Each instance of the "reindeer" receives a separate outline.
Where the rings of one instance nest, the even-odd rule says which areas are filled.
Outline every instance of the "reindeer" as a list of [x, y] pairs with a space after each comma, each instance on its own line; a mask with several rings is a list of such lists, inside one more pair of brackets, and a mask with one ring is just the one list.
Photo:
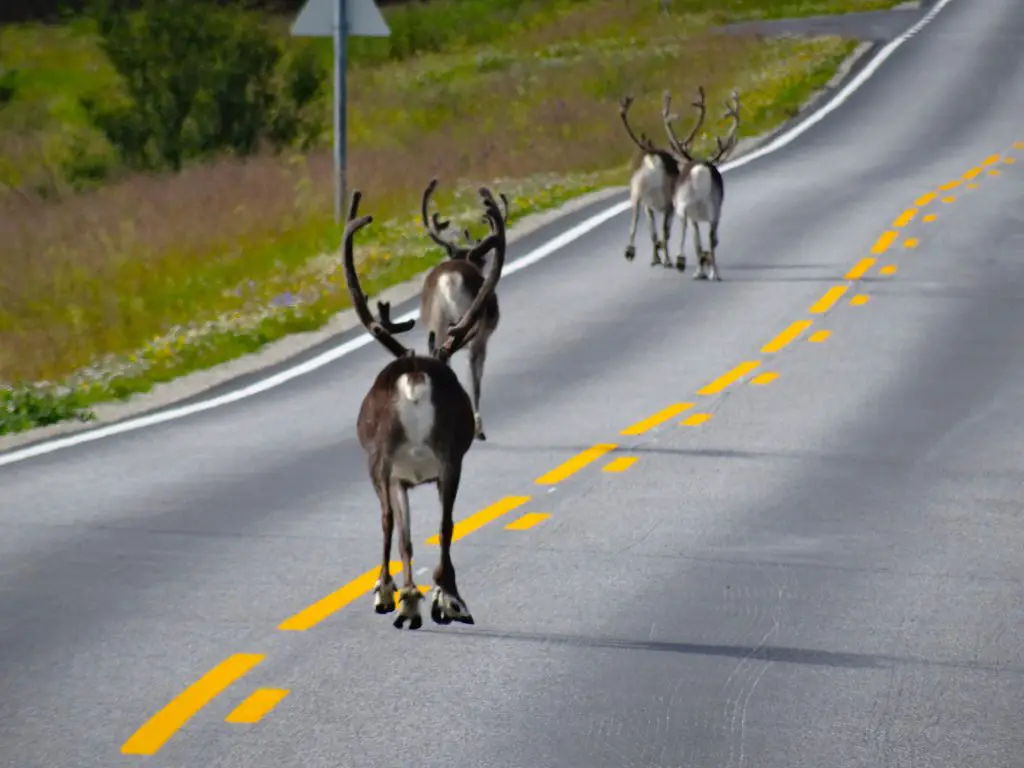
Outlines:
[[427, 483], [436, 483], [441, 503], [440, 562], [433, 575], [435, 585], [430, 616], [438, 624], [475, 622], [458, 590], [450, 553], [453, 531], [453, 510], [461, 478], [463, 459], [474, 442], [474, 412], [471, 400], [447, 361], [465, 345], [499, 279], [504, 263], [506, 243], [504, 223], [490, 190], [479, 189], [492, 233], [466, 256], [475, 257], [494, 249], [494, 264], [482, 287], [460, 322], [446, 329], [444, 341], [427, 356], [405, 347], [395, 336], [413, 328], [414, 320], [399, 324], [390, 322], [390, 305], [378, 301], [378, 319], [372, 316], [354, 266], [353, 241], [355, 234], [373, 221], [372, 216], [357, 217], [361, 191], [353, 192], [343, 243], [345, 281], [359, 319], [368, 332], [396, 358], [379, 372], [362, 402], [357, 420], [357, 437], [368, 459], [370, 477], [382, 507], [383, 555], [380, 573], [374, 588], [376, 613], [383, 614], [395, 611], [395, 587], [389, 568], [394, 519], [397, 512], [404, 585], [399, 593], [400, 611], [393, 625], [400, 630], [407, 621], [410, 630], [423, 626], [418, 604], [422, 596], [413, 579], [409, 489]]
[[[670, 152], [659, 148], [642, 132], [639, 139], [628, 122], [628, 112], [634, 100], [632, 96], [625, 96], [620, 103], [620, 117], [630, 138], [639, 147], [643, 154], [631, 177], [630, 184], [631, 218], [629, 240], [624, 254], [627, 261], [633, 261], [636, 253], [635, 239], [641, 205], [646, 212], [653, 246], [652, 266], [662, 263], [659, 253], [663, 248], [665, 252], [664, 267], [672, 267], [668, 252], [673, 218], [673, 191], [676, 187], [680, 171], [680, 160]], [[656, 213], [661, 214], [663, 242], [659, 240], [655, 217]], [[679, 271], [685, 270], [685, 257], [681, 252], [674, 264]]]
[[[679, 141], [671, 125], [677, 117], [670, 112], [671, 98], [667, 90], [664, 95], [662, 115], [665, 128], [673, 151], [686, 159], [680, 169], [673, 194], [673, 208], [682, 221], [682, 239], [684, 248], [688, 220], [692, 219], [694, 227], [694, 242], [698, 263], [693, 275], [694, 279], [711, 279], [717, 282], [721, 279], [717, 270], [716, 253], [718, 242], [718, 230], [724, 198], [724, 180], [717, 166], [736, 147], [740, 104], [738, 92], [734, 89], [731, 95], [732, 103], [726, 101], [726, 111], [722, 119], [732, 119], [730, 131], [724, 142], [721, 137], [716, 137], [717, 151], [710, 159], [695, 159], [692, 153], [692, 140], [703, 123], [706, 112], [704, 88], [698, 87], [698, 100], [692, 104], [698, 111], [697, 121], [686, 140]], [[703, 250], [699, 226], [700, 221], [709, 224], [710, 251]]]
[[[488, 251], [480, 249], [480, 242], [474, 240], [467, 229], [462, 232], [470, 247], [460, 246], [443, 238], [441, 234], [449, 225], [449, 221], [441, 219], [437, 212], [428, 217], [429, 200], [438, 183], [435, 177], [425, 188], [421, 202], [421, 219], [429, 237], [446, 251], [448, 258], [433, 268], [426, 277], [421, 295], [420, 315], [428, 329], [428, 354], [434, 354], [437, 339], [452, 325], [465, 315], [468, 308], [479, 294], [485, 282], [484, 273], [485, 261]], [[500, 316], [497, 294], [492, 293], [487, 296], [479, 320], [470, 331], [467, 338], [475, 425], [475, 439], [486, 440], [479, 408], [483, 374], [489, 340], [499, 324]], [[503, 225], [507, 226], [509, 206], [507, 196], [500, 194], [504, 209], [502, 215]]]

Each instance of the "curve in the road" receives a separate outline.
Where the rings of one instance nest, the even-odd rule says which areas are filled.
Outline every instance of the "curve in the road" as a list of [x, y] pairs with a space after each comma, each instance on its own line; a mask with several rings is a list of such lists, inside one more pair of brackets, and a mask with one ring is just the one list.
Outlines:
[[[878, 266], [878, 277], [894, 276], [899, 266], [889, 262], [900, 246], [910, 252], [920, 244], [922, 236], [907, 236], [916, 221], [935, 222], [939, 214], [928, 211], [938, 203], [949, 206], [957, 201], [956, 191], [977, 189], [984, 180], [998, 177], [1017, 161], [1011, 152], [991, 154], [956, 178], [941, 183], [916, 198], [911, 205], [896, 215], [889, 228], [880, 233], [868, 255], [859, 259], [845, 275], [844, 281], [831, 286], [806, 310], [811, 317], [794, 321], [761, 346], [762, 357], [742, 361], [695, 392], [702, 400], [673, 403], [622, 429], [618, 435], [628, 439], [594, 444], [535, 479], [535, 485], [551, 489], [598, 462], [609, 458], [602, 471], [612, 473], [627, 472], [637, 461], [635, 454], [644, 444], [643, 437], [686, 413], [678, 426], [697, 427], [711, 419], [728, 389], [745, 380], [756, 386], [767, 386], [779, 378], [777, 371], [763, 370], [763, 365], [803, 336], [811, 343], [825, 343], [832, 335], [828, 329], [811, 330], [846, 297], [851, 307], [867, 305], [870, 295], [861, 282]], [[122, 754], [153, 755], [201, 709], [263, 661], [263, 654], [236, 653], [223, 660], [149, 719], [121, 747]], [[380, 569], [377, 565], [336, 590], [281, 622], [277, 628], [282, 631], [301, 632], [312, 628], [356, 600], [370, 594]], [[457, 522], [453, 539], [461, 539], [529, 504], [534, 500], [530, 494], [504, 498]], [[258, 722], [289, 694], [287, 690], [259, 688], [228, 716], [228, 722]], [[527, 530], [551, 517], [546, 513], [528, 510], [505, 526], [508, 530]], [[402, 571], [401, 562], [391, 562], [392, 575]], [[1024, 140], [1013, 143], [1013, 150], [1024, 150]], [[423, 542], [428, 545], [437, 545], [436, 535]], [[693, 413], [698, 402], [705, 406]]]
[[[276, 374], [224, 395], [134, 418], [60, 438], [44, 441], [19, 449], [0, 454], [0, 467], [82, 444], [180, 419], [258, 395], [335, 362], [372, 342], [372, 337], [364, 334]], [[722, 166], [720, 170], [725, 173], [776, 152], [790, 144], [841, 106], [878, 71], [882, 65], [897, 49], [927, 26], [953, 0], [939, 0], [918, 21], [879, 50], [863, 69], [829, 100], [791, 128], [760, 148]], [[577, 240], [628, 209], [628, 202], [620, 202], [576, 225], [531, 252], [507, 265], [502, 272], [505, 277], [535, 264]], [[396, 322], [418, 318], [418, 309], [404, 314]]]

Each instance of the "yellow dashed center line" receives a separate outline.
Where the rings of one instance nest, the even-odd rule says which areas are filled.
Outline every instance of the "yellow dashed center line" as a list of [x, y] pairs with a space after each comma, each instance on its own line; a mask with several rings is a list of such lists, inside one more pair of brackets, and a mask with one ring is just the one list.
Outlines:
[[1018, 149], [1024, 149], [1024, 141], [1020, 141], [1022, 142], [1016, 142], [1013, 144], [1013, 148]]
[[996, 164], [1002, 159], [1002, 154], [993, 154], [986, 158], [981, 164], [983, 166], [988, 166]]
[[870, 297], [865, 294], [860, 294], [851, 298], [849, 302], [851, 306], [861, 306], [869, 302]]
[[841, 286], [835, 286], [831, 288], [816, 302], [808, 309], [811, 314], [822, 314], [828, 311], [841, 297], [847, 291], [848, 286], [843, 285]]
[[938, 217], [936, 214], [928, 214], [923, 217], [923, 221], [930, 223], [936, 221]]
[[886, 265], [880, 269], [880, 274], [885, 275], [891, 275], [897, 272], [897, 265]]
[[862, 259], [847, 273], [846, 278], [848, 280], [857, 280], [864, 276], [867, 272], [875, 263], [876, 259], [871, 257], [867, 257]]
[[617, 448], [617, 444], [597, 444], [583, 451], [559, 466], [536, 479], [535, 483], [541, 485], [554, 485], [561, 482], [609, 452]]
[[604, 466], [602, 471], [610, 473], [620, 473], [626, 471], [636, 463], [637, 459], [636, 457], [623, 456], [617, 457]]
[[1006, 164], [1011, 165], [1015, 163], [1016, 159], [1012, 157], [1006, 157], [1003, 162]]
[[504, 526], [506, 530], [521, 531], [531, 528], [551, 517], [549, 513], [530, 512], [523, 515], [514, 521]]
[[946, 183], [937, 188], [941, 191], [949, 191], [954, 189], [958, 187], [962, 182], [959, 178]]
[[1001, 172], [997, 169], [993, 169], [987, 172], [991, 176], [999, 176]]
[[[452, 540], [453, 542], [465, 537], [507, 513], [531, 501], [531, 496], [508, 496], [493, 504], [456, 523], [453, 530]], [[435, 534], [426, 540], [426, 545], [440, 545], [439, 535]]]
[[983, 169], [980, 167], [976, 167], [969, 170], [963, 174], [962, 178], [969, 181], [974, 179], [982, 173]]
[[645, 419], [636, 423], [620, 432], [621, 435], [630, 436], [640, 435], [661, 424], [671, 419], [686, 410], [693, 407], [694, 403], [687, 402], [673, 404]]
[[907, 226], [914, 218], [918, 212], [916, 208], [909, 208], [901, 214], [898, 218], [893, 221], [893, 226], [899, 228]]
[[831, 336], [831, 331], [827, 330], [820, 330], [812, 334], [808, 339], [808, 341], [814, 343], [821, 343], [827, 340]]
[[813, 321], [809, 320], [802, 320], [794, 322], [786, 329], [779, 334], [771, 341], [763, 347], [761, 351], [766, 354], [775, 353], [779, 351], [796, 339], [799, 335], [812, 326]]
[[941, 199], [941, 203], [942, 202], [947, 204], [955, 202], [957, 198], [954, 196], [946, 196]]
[[755, 377], [751, 380], [751, 384], [754, 385], [761, 386], [769, 384], [776, 380], [780, 375], [776, 372], [765, 372]]
[[[372, 591], [380, 572], [380, 566], [367, 571], [320, 600], [297, 613], [279, 625], [278, 629], [284, 631], [305, 631], [316, 625], [357, 599]], [[392, 561], [389, 565], [390, 573], [394, 575], [401, 572], [403, 568], [401, 561]]]
[[289, 691], [284, 689], [258, 689], [252, 694], [225, 718], [226, 722], [238, 724], [257, 723], [288, 695]]
[[223, 661], [182, 692], [149, 720], [122, 745], [121, 753], [128, 755], [154, 755], [192, 716], [233, 683], [242, 677], [263, 660], [264, 656], [260, 654], [234, 654]]
[[746, 361], [738, 365], [730, 371], [716, 379], [698, 391], [698, 395], [713, 395], [721, 392], [744, 376], [758, 367], [762, 362], [758, 360]]
[[927, 205], [937, 197], [936, 193], [930, 192], [923, 195], [916, 200], [915, 201], [915, 206], [919, 207], [923, 207]]
[[908, 238], [903, 243], [904, 247], [910, 249], [916, 248], [919, 244], [919, 240], [916, 238]]
[[698, 426], [708, 421], [712, 418], [712, 414], [708, 413], [700, 413], [689, 416], [680, 423], [681, 426]]
[[877, 240], [871, 249], [871, 253], [878, 255], [883, 254], [897, 238], [899, 234], [898, 232], [891, 230], [886, 230]]

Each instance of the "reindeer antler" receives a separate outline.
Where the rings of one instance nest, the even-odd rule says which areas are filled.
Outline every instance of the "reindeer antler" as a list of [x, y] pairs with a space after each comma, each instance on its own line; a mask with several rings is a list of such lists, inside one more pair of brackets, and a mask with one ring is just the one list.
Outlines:
[[691, 144], [703, 124], [706, 112], [705, 97], [703, 86], [698, 86], [698, 99], [690, 104], [699, 111], [697, 119], [686, 139], [681, 141], [677, 138], [672, 124], [678, 116], [670, 113], [671, 97], [670, 92], [666, 89], [663, 96], [663, 105], [662, 112], [663, 122], [671, 144], [674, 150], [689, 161], [693, 161]]
[[493, 195], [488, 188], [480, 187], [479, 193], [484, 202], [485, 212], [485, 220], [489, 223], [492, 234], [472, 250], [483, 254], [492, 249], [495, 253], [494, 262], [481, 288], [469, 308], [458, 323], [449, 329], [445, 341], [436, 349], [435, 356], [442, 361], [446, 361], [469, 341], [469, 334], [474, 328], [488, 298], [493, 292], [500, 278], [504, 263], [506, 248], [506, 237], [505, 222]]
[[[450, 221], [441, 218], [437, 211], [428, 216], [429, 202], [438, 182], [437, 178], [432, 178], [424, 191], [421, 202], [421, 219], [429, 237], [436, 244], [444, 248], [449, 259], [465, 259], [479, 264], [480, 259], [487, 253], [489, 249], [481, 249], [482, 241], [472, 237], [468, 229], [464, 229], [462, 233], [469, 246], [463, 246], [445, 239], [440, 234], [450, 226]], [[503, 204], [503, 211], [499, 214], [502, 218], [503, 224], [507, 225], [508, 221], [510, 206], [508, 198], [503, 192], [499, 196]]]
[[735, 149], [737, 142], [738, 127], [740, 120], [740, 100], [738, 91], [734, 89], [731, 94], [731, 104], [729, 101], [725, 102], [726, 110], [723, 119], [732, 119], [732, 124], [729, 133], [724, 142], [720, 137], [715, 139], [718, 146], [718, 151], [711, 161], [712, 164], [717, 164]]
[[356, 219], [362, 192], [355, 190], [352, 196], [343, 242], [343, 260], [345, 281], [358, 317], [369, 333], [396, 357], [410, 356], [415, 353], [400, 343], [393, 334], [409, 330], [414, 326], [415, 320], [396, 325], [390, 321], [390, 305], [385, 302], [377, 302], [381, 317], [375, 319], [369, 309], [367, 299], [360, 286], [354, 263], [354, 234], [373, 222], [373, 217], [368, 215]]
[[644, 152], [648, 154], [653, 154], [658, 150], [653, 142], [643, 133], [641, 133], [639, 139], [631, 127], [628, 120], [628, 112], [633, 103], [634, 98], [631, 94], [623, 97], [620, 103], [620, 118], [628, 134], [634, 143]]

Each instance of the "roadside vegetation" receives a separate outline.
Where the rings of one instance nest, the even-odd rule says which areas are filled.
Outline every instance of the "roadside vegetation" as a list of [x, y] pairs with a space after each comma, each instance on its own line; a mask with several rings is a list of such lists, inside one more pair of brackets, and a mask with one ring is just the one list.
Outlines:
[[[291, 332], [315, 329], [348, 305], [337, 252], [339, 233], [333, 219], [330, 137], [330, 41], [289, 38], [289, 18], [194, 0], [144, 0], [127, 15], [100, 4], [62, 23], [0, 26], [0, 434], [89, 415], [89, 405], [147, 390], [156, 383], [239, 356]], [[385, 8], [393, 38], [351, 40], [349, 177], [377, 221], [360, 254], [366, 289], [373, 292], [416, 275], [442, 258], [421, 233], [418, 198], [430, 176], [441, 178], [436, 202], [457, 221], [474, 227], [474, 189], [483, 182], [510, 196], [512, 222], [588, 191], [625, 182], [633, 149], [618, 120], [617, 102], [627, 91], [637, 95], [632, 118], [653, 136], [660, 135], [660, 95], [667, 86], [681, 103], [702, 83], [715, 110], [734, 86], [743, 94], [741, 136], [757, 134], [786, 120], [854, 48], [857, 42], [835, 38], [769, 40], [715, 34], [715, 26], [732, 21], [891, 7], [896, 0], [677, 0], [667, 16], [653, 0], [436, 0]]]

